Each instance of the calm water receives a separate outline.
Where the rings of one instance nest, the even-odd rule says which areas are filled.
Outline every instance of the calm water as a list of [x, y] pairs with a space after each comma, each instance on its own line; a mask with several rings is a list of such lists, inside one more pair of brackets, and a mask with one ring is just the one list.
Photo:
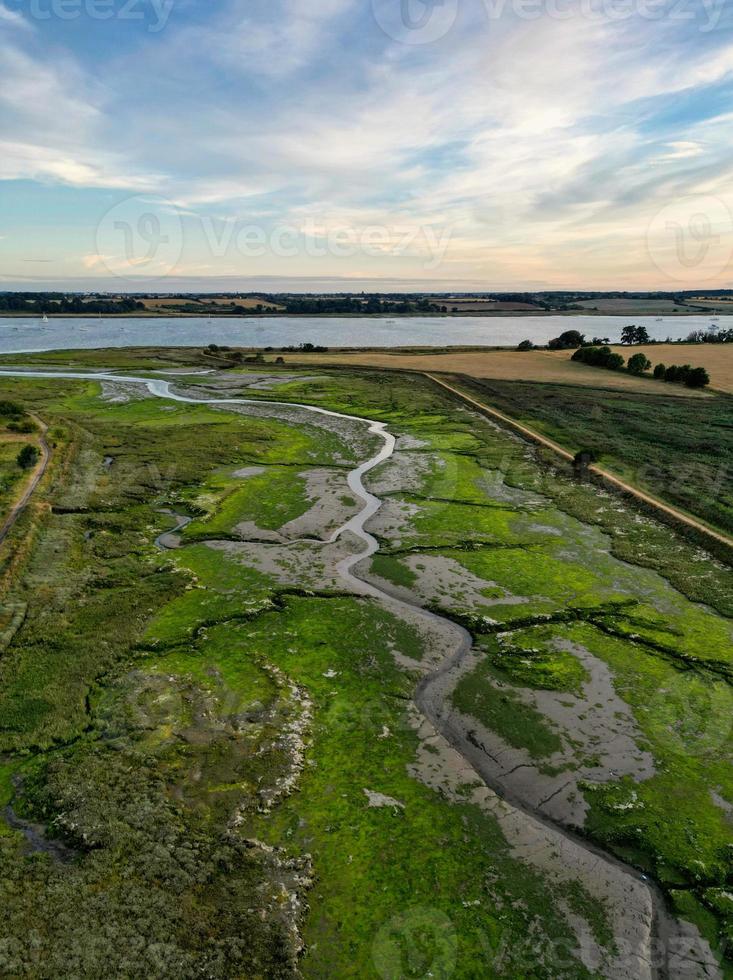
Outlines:
[[[296, 345], [305, 342], [331, 347], [449, 346], [454, 345], [503, 346], [515, 345], [524, 338], [542, 344], [567, 329], [578, 329], [590, 338], [596, 336], [619, 340], [621, 329], [630, 322], [646, 326], [651, 337], [658, 340], [684, 338], [693, 329], [708, 329], [713, 322], [709, 316], [664, 317], [594, 316], [565, 316], [401, 318], [331, 318], [309, 317], [228, 318], [224, 319], [188, 318], [51, 319], [47, 324], [32, 318], [0, 318], [0, 352], [4, 353], [67, 349], [152, 346], [201, 346], [211, 343], [236, 346], [273, 347]], [[733, 327], [733, 316], [722, 316], [716, 323], [721, 327]]]

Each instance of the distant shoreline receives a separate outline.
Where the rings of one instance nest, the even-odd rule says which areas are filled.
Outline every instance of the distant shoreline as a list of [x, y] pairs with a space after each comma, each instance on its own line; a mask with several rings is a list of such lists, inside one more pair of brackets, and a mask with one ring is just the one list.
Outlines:
[[[512, 318], [521, 319], [529, 317], [590, 317], [609, 318], [655, 317], [659, 319], [709, 316], [705, 310], [664, 311], [661, 315], [658, 310], [636, 310], [632, 312], [607, 312], [595, 310], [582, 310], [462, 311], [439, 313], [414, 312], [394, 314], [374, 313], [268, 313], [258, 312], [234, 314], [202, 311], [198, 312], [182, 313], [141, 311], [103, 314], [95, 313], [53, 313], [48, 320], [81, 319], [89, 320], [182, 319], [241, 320], [258, 319], [365, 319], [376, 320], [415, 319]], [[0, 319], [41, 320], [38, 313], [1, 311]], [[728, 312], [710, 311], [711, 320], [726, 316], [733, 316], [733, 308]]]

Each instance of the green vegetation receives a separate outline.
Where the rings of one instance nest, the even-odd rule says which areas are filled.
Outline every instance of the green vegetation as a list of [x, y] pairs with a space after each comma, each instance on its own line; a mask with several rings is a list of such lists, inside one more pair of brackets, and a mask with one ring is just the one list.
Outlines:
[[641, 375], [652, 368], [651, 362], [644, 353], [638, 352], [630, 357], [627, 365], [627, 369], [631, 374]]
[[733, 532], [733, 472], [726, 462], [733, 454], [733, 398], [723, 395], [686, 401], [682, 411], [677, 399], [558, 385], [471, 380], [462, 378], [460, 384], [468, 392], [554, 439], [573, 452], [583, 448], [593, 448], [601, 457], [603, 463], [624, 478], [724, 530]]
[[39, 452], [37, 448], [29, 444], [25, 444], [20, 450], [16, 458], [17, 465], [24, 470], [34, 468], [39, 457]]
[[[475, 801], [469, 783], [452, 793], [435, 790], [415, 761], [438, 750], [420, 734], [412, 696], [421, 674], [402, 664], [426, 659], [426, 637], [371, 599], [279, 584], [240, 542], [234, 552], [206, 544], [212, 538], [235, 538], [242, 523], [273, 532], [309, 508], [302, 472], [310, 466], [341, 467], [365, 452], [325, 429], [147, 398], [104, 402], [98, 383], [9, 380], [8, 395], [49, 422], [56, 447], [49, 501], [0, 615], [8, 640], [0, 664], [0, 812], [10, 806], [0, 826], [0, 974], [292, 977], [297, 964], [305, 977], [397, 975], [403, 930], [418, 931], [417, 969], [456, 976], [587, 977], [565, 908], [580, 916], [603, 949], [613, 950], [607, 910], [577, 883], [553, 884], [514, 853], [494, 816]], [[653, 772], [638, 782], [610, 773], [578, 788], [588, 806], [585, 833], [656, 877], [679, 912], [712, 939], [730, 930], [731, 698], [731, 573], [670, 533], [456, 404], [426, 381], [375, 372], [336, 372], [312, 382], [299, 379], [246, 397], [306, 402], [387, 421], [406, 441], [403, 470], [375, 527], [381, 546], [370, 567], [380, 578], [415, 592], [473, 632], [480, 659], [450, 695], [454, 705], [542, 765], [565, 766], [569, 777], [595, 753], [526, 696], [550, 693], [601, 717], [604, 703], [584, 703], [594, 665], [601, 664], [630, 718], [638, 751], [653, 758]], [[654, 398], [653, 431], [644, 397], [487, 382], [500, 406], [570, 445], [656, 461], [659, 427], [711, 472], [731, 427], [727, 399], [692, 399], [681, 419], [666, 399]], [[171, 552], [154, 545], [176, 512], [194, 517]], [[155, 352], [118, 352], [118, 366], [160, 365]], [[395, 472], [392, 463], [369, 474], [370, 487]]]

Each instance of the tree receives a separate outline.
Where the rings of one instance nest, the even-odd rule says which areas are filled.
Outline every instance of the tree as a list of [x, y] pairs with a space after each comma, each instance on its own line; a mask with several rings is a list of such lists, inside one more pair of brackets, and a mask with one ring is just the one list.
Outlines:
[[623, 368], [625, 363], [623, 356], [617, 353], [611, 353], [608, 358], [605, 366], [611, 370], [619, 370]]
[[19, 452], [17, 458], [17, 465], [22, 469], [29, 469], [36, 465], [39, 454], [37, 448], [27, 443]]
[[550, 340], [548, 345], [551, 350], [566, 350], [581, 347], [585, 341], [585, 336], [576, 330], [569, 330], [564, 332], [558, 337]]
[[660, 363], [654, 367], [653, 375], [655, 379], [660, 380], [665, 380], [667, 370], [664, 364]]
[[627, 325], [622, 329], [621, 336], [621, 343], [630, 345], [634, 343], [636, 329], [635, 325]]
[[637, 344], [645, 344], [650, 342], [648, 331], [645, 326], [629, 325], [622, 329], [621, 338], [621, 342], [628, 345]]
[[520, 342], [517, 348], [518, 351], [528, 351], [534, 349], [534, 344], [529, 340], [524, 340]]
[[640, 352], [640, 353], [635, 354], [629, 359], [627, 367], [629, 372], [636, 375], [641, 375], [646, 371], [650, 369], [652, 365], [646, 355]]
[[592, 449], [583, 449], [575, 454], [573, 465], [577, 476], [582, 478], [587, 476], [588, 469], [590, 465], [597, 461], [598, 457], [596, 451]]

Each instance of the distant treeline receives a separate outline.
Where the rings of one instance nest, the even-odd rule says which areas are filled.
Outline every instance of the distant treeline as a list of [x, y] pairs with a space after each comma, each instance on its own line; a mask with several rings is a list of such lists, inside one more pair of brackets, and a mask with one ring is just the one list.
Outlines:
[[[665, 341], [651, 339], [646, 328], [632, 324], [624, 327], [621, 333], [621, 344], [625, 345], [686, 344], [713, 343], [733, 343], [733, 329], [714, 329], [693, 331], [684, 339], [674, 340], [668, 337]], [[568, 330], [549, 341], [547, 346], [551, 350], [571, 350], [583, 347], [596, 347], [606, 345], [610, 343], [609, 337], [595, 337], [590, 341], [586, 339], [585, 335], [576, 330]], [[531, 350], [535, 346], [530, 340], [524, 340], [518, 346], [518, 350]]]
[[328, 297], [310, 297], [306, 295], [282, 296], [265, 296], [266, 300], [284, 308], [280, 313], [315, 315], [340, 315], [389, 314], [402, 315], [418, 313], [448, 313], [447, 306], [435, 302], [423, 296], [402, 296], [391, 298], [376, 295], [348, 295]]
[[135, 298], [127, 297], [116, 299], [104, 297], [85, 297], [73, 294], [53, 293], [0, 293], [0, 312], [27, 313], [35, 313], [40, 314], [47, 313], [83, 314], [94, 313], [123, 314], [145, 309], [144, 304]]

